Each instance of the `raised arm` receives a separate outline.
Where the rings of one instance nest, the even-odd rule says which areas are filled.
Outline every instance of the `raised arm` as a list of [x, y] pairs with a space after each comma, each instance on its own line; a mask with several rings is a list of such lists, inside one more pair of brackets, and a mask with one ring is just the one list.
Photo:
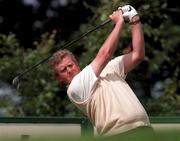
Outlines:
[[136, 11], [131, 5], [131, 10], [128, 14], [128, 12], [125, 13], [124, 17], [129, 19], [131, 25], [132, 41], [132, 51], [127, 54], [125, 54], [123, 60], [124, 58], [124, 69], [125, 73], [128, 73], [130, 71], [143, 60], [145, 55], [144, 40], [144, 36], [142, 27], [139, 16], [138, 16]]
[[91, 63], [92, 68], [96, 76], [99, 76], [102, 71], [113, 55], [118, 45], [119, 40], [121, 32], [123, 27], [124, 21], [121, 10], [120, 10], [113, 12], [113, 14], [109, 16], [115, 24], [115, 25], [112, 31], [100, 49], [94, 60]]

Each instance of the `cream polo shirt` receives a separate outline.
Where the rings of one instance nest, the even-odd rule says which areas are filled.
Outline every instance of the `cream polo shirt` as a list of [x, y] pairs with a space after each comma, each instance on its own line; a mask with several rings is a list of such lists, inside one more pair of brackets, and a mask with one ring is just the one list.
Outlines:
[[132, 90], [126, 82], [125, 79], [124, 69], [123, 56], [119, 56], [109, 62], [106, 66], [101, 73], [99, 77], [96, 77], [90, 64], [82, 70], [79, 74], [75, 76], [69, 86], [67, 91], [69, 99], [81, 110], [82, 110], [84, 114], [88, 116], [90, 120], [97, 130], [98, 134], [106, 136], [111, 135], [118, 134], [135, 128], [141, 126], [149, 126], [150, 124], [149, 119], [145, 110]]

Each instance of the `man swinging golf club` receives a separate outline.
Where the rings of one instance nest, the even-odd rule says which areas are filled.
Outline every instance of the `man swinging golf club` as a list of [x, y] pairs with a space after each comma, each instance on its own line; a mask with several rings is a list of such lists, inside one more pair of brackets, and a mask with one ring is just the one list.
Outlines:
[[[54, 72], [56, 79], [65, 84], [69, 86], [67, 91], [69, 99], [87, 116], [95, 127], [98, 134], [105, 136], [109, 136], [127, 132], [140, 128], [147, 129], [151, 128], [148, 116], [145, 110], [134, 93], [125, 80], [126, 75], [133, 69], [143, 60], [145, 55], [144, 42], [143, 32], [139, 16], [137, 12], [131, 5], [126, 5], [113, 12], [109, 17], [113, 21], [115, 25], [113, 29], [93, 60], [93, 61], [82, 70], [81, 71], [77, 61], [71, 52], [67, 50], [60, 50], [53, 54], [49, 62]], [[131, 26], [132, 38], [132, 51], [126, 54], [117, 57], [111, 60], [114, 53], [117, 48], [118, 44], [120, 38], [124, 23], [124, 19], [128, 19]]]

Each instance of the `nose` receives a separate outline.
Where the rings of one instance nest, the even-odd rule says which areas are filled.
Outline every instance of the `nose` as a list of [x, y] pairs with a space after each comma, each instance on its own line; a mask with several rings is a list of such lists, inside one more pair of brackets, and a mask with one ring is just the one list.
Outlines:
[[67, 73], [71, 73], [71, 71], [72, 71], [70, 67], [67, 67]]

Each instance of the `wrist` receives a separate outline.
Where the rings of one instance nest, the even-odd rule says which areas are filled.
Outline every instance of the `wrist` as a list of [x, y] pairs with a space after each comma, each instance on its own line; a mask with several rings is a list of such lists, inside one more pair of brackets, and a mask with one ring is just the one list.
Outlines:
[[133, 17], [132, 18], [130, 22], [131, 25], [137, 25], [135, 24], [140, 23], [140, 17], [137, 15], [136, 15]]
[[121, 26], [124, 24], [124, 21], [119, 21], [115, 24]]

